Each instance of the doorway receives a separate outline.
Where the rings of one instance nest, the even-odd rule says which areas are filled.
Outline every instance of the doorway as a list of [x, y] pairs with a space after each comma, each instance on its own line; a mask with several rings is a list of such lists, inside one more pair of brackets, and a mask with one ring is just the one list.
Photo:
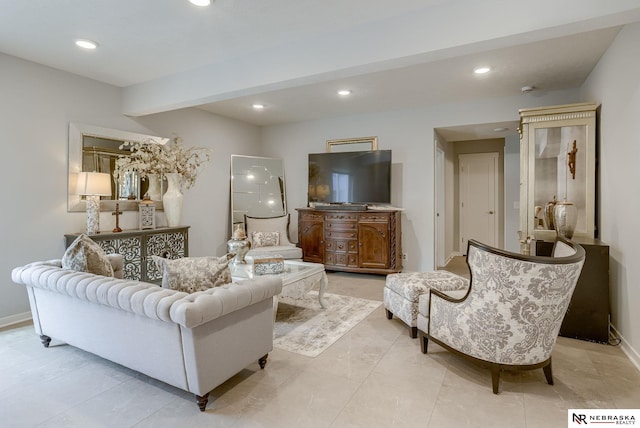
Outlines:
[[498, 153], [476, 153], [472, 154], [458, 154], [459, 193], [459, 200], [460, 252], [466, 255], [467, 243], [469, 239], [475, 239], [481, 242], [494, 247], [499, 246], [499, 207], [498, 198], [499, 192]]
[[445, 258], [446, 247], [445, 226], [445, 215], [446, 211], [445, 202], [445, 191], [444, 187], [445, 179], [445, 154], [443, 150], [436, 146], [435, 166], [436, 174], [435, 186], [436, 202], [435, 228], [436, 240], [436, 244], [435, 248], [436, 252], [436, 267], [444, 267], [446, 263]]

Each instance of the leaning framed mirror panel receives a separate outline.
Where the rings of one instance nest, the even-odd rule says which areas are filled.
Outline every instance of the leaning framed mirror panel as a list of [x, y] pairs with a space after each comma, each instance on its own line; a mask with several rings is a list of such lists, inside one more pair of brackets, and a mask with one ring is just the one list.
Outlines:
[[244, 216], [263, 217], [277, 217], [287, 214], [283, 160], [279, 158], [274, 158], [238, 155], [231, 155], [231, 228], [232, 232], [237, 227], [244, 229]]

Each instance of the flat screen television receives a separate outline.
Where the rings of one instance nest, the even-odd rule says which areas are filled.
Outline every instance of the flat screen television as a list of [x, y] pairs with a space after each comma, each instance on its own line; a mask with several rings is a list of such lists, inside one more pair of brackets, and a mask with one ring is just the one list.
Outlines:
[[309, 154], [308, 165], [308, 202], [313, 203], [342, 204], [389, 204], [391, 200], [391, 167], [392, 155], [391, 150], [377, 150], [369, 151], [318, 153]]

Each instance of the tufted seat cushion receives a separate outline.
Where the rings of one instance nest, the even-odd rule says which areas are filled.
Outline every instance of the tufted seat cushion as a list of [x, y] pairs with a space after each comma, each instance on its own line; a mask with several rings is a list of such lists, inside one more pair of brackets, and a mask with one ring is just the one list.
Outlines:
[[419, 300], [420, 296], [426, 295], [426, 305], [428, 309], [428, 298], [430, 289], [438, 290], [449, 294], [453, 297], [462, 296], [467, 292], [469, 285], [469, 280], [461, 276], [442, 270], [427, 272], [406, 272], [387, 275], [384, 290], [384, 305], [387, 311], [387, 315], [390, 320], [394, 314], [411, 328], [410, 333], [412, 337], [417, 337], [417, 323]]
[[430, 272], [415, 272], [391, 274], [387, 276], [385, 286], [402, 297], [416, 304], [420, 295], [424, 294], [431, 288], [444, 292], [464, 289], [468, 288], [469, 280], [458, 275], [442, 270], [438, 270]]
[[292, 244], [290, 245], [282, 245], [276, 246], [260, 247], [250, 250], [247, 254], [245, 259], [250, 260], [254, 257], [266, 256], [273, 257], [279, 256], [285, 259], [302, 259], [303, 252], [301, 248]]

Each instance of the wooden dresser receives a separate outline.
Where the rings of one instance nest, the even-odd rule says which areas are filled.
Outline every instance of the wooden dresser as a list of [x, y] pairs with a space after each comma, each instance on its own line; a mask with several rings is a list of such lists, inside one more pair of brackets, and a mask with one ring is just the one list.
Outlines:
[[[148, 282], [157, 282], [161, 280], [161, 275], [151, 257], [153, 255], [174, 259], [188, 256], [188, 226], [180, 227], [166, 227], [142, 230], [135, 229], [122, 231], [117, 233], [107, 232], [88, 236], [99, 244], [107, 254], [114, 253], [123, 254], [123, 278]], [[65, 234], [66, 248], [70, 245], [80, 234]]]
[[396, 210], [320, 210], [309, 208], [298, 208], [298, 241], [303, 251], [303, 260], [308, 262], [323, 263], [327, 270], [382, 274], [396, 273], [402, 270], [401, 231], [400, 212]]

